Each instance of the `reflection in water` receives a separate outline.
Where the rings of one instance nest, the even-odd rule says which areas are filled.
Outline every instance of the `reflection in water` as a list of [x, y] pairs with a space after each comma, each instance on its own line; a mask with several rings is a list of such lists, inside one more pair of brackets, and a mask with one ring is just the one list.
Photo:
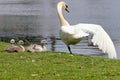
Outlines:
[[56, 39], [56, 37], [54, 36], [50, 36], [51, 44], [51, 50], [54, 51], [55, 51]]

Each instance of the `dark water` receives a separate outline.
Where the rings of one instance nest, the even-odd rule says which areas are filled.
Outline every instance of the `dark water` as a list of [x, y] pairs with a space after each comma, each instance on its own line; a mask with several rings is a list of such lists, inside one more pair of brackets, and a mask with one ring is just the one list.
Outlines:
[[[0, 36], [3, 37], [12, 36], [10, 37], [22, 35], [23, 36], [37, 36], [41, 35], [48, 40], [48, 44], [47, 46], [48, 50], [53, 50], [57, 51], [68, 52], [67, 48], [66, 47], [63, 42], [59, 39], [59, 30], [60, 28], [57, 13], [56, 7], [57, 3], [61, 0], [0, 0]], [[63, 13], [65, 17], [69, 22], [70, 24], [85, 23], [90, 23], [97, 24], [101, 25], [105, 29], [112, 39], [115, 45], [118, 56], [119, 58], [120, 56], [120, 49], [119, 51], [120, 45], [120, 34], [120, 11], [119, 9], [120, 5], [120, 0], [74, 0], [66, 0], [70, 10], [70, 13], [68, 14], [65, 12], [63, 12]], [[103, 55], [101, 51], [96, 47], [88, 47], [86, 42], [88, 41], [85, 39], [83, 39], [83, 41], [77, 45], [71, 46], [73, 54], [74, 53], [89, 55]], [[52, 36], [52, 40], [50, 37]], [[55, 38], [53, 38], [54, 35]]]

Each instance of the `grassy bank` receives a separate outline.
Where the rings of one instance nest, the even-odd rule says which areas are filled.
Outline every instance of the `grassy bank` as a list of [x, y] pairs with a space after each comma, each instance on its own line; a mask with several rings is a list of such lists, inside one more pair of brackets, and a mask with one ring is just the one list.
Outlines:
[[120, 60], [116, 60], [108, 59], [100, 57], [96, 57], [84, 56], [76, 54], [71, 55], [71, 54], [55, 52], [50, 52], [32, 53], [25, 52], [23, 53], [8, 53], [3, 51], [3, 49], [7, 44], [8, 43], [0, 42], [0, 80], [120, 80]]

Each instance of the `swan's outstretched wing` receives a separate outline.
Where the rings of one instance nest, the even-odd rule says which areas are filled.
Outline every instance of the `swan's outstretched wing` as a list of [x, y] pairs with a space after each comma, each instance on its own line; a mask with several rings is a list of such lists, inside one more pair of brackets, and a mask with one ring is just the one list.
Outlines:
[[[99, 49], [101, 49], [104, 53], [108, 53], [108, 57], [111, 58], [112, 58], [116, 59], [117, 57], [115, 48], [113, 43], [111, 39], [107, 33], [105, 31], [100, 25], [92, 24], [77, 24], [79, 25], [74, 25], [74, 26], [76, 29], [81, 31], [81, 30], [86, 33], [92, 33], [93, 34], [92, 43], [93, 41], [94, 45], [98, 45]], [[84, 36], [84, 35], [79, 34], [79, 35]]]

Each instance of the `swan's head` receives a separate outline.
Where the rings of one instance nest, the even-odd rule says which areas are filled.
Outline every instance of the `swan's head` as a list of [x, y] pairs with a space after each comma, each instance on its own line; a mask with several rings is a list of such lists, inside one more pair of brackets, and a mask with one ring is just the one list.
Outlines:
[[63, 1], [62, 1], [58, 3], [58, 7], [62, 7], [63, 9], [69, 13], [68, 7], [66, 3]]
[[47, 41], [45, 40], [41, 40], [41, 45], [43, 45], [47, 44]]
[[19, 45], [23, 45], [24, 43], [24, 41], [23, 40], [19, 40], [18, 43]]
[[12, 44], [16, 43], [15, 42], [15, 39], [11, 39], [10, 42]]

